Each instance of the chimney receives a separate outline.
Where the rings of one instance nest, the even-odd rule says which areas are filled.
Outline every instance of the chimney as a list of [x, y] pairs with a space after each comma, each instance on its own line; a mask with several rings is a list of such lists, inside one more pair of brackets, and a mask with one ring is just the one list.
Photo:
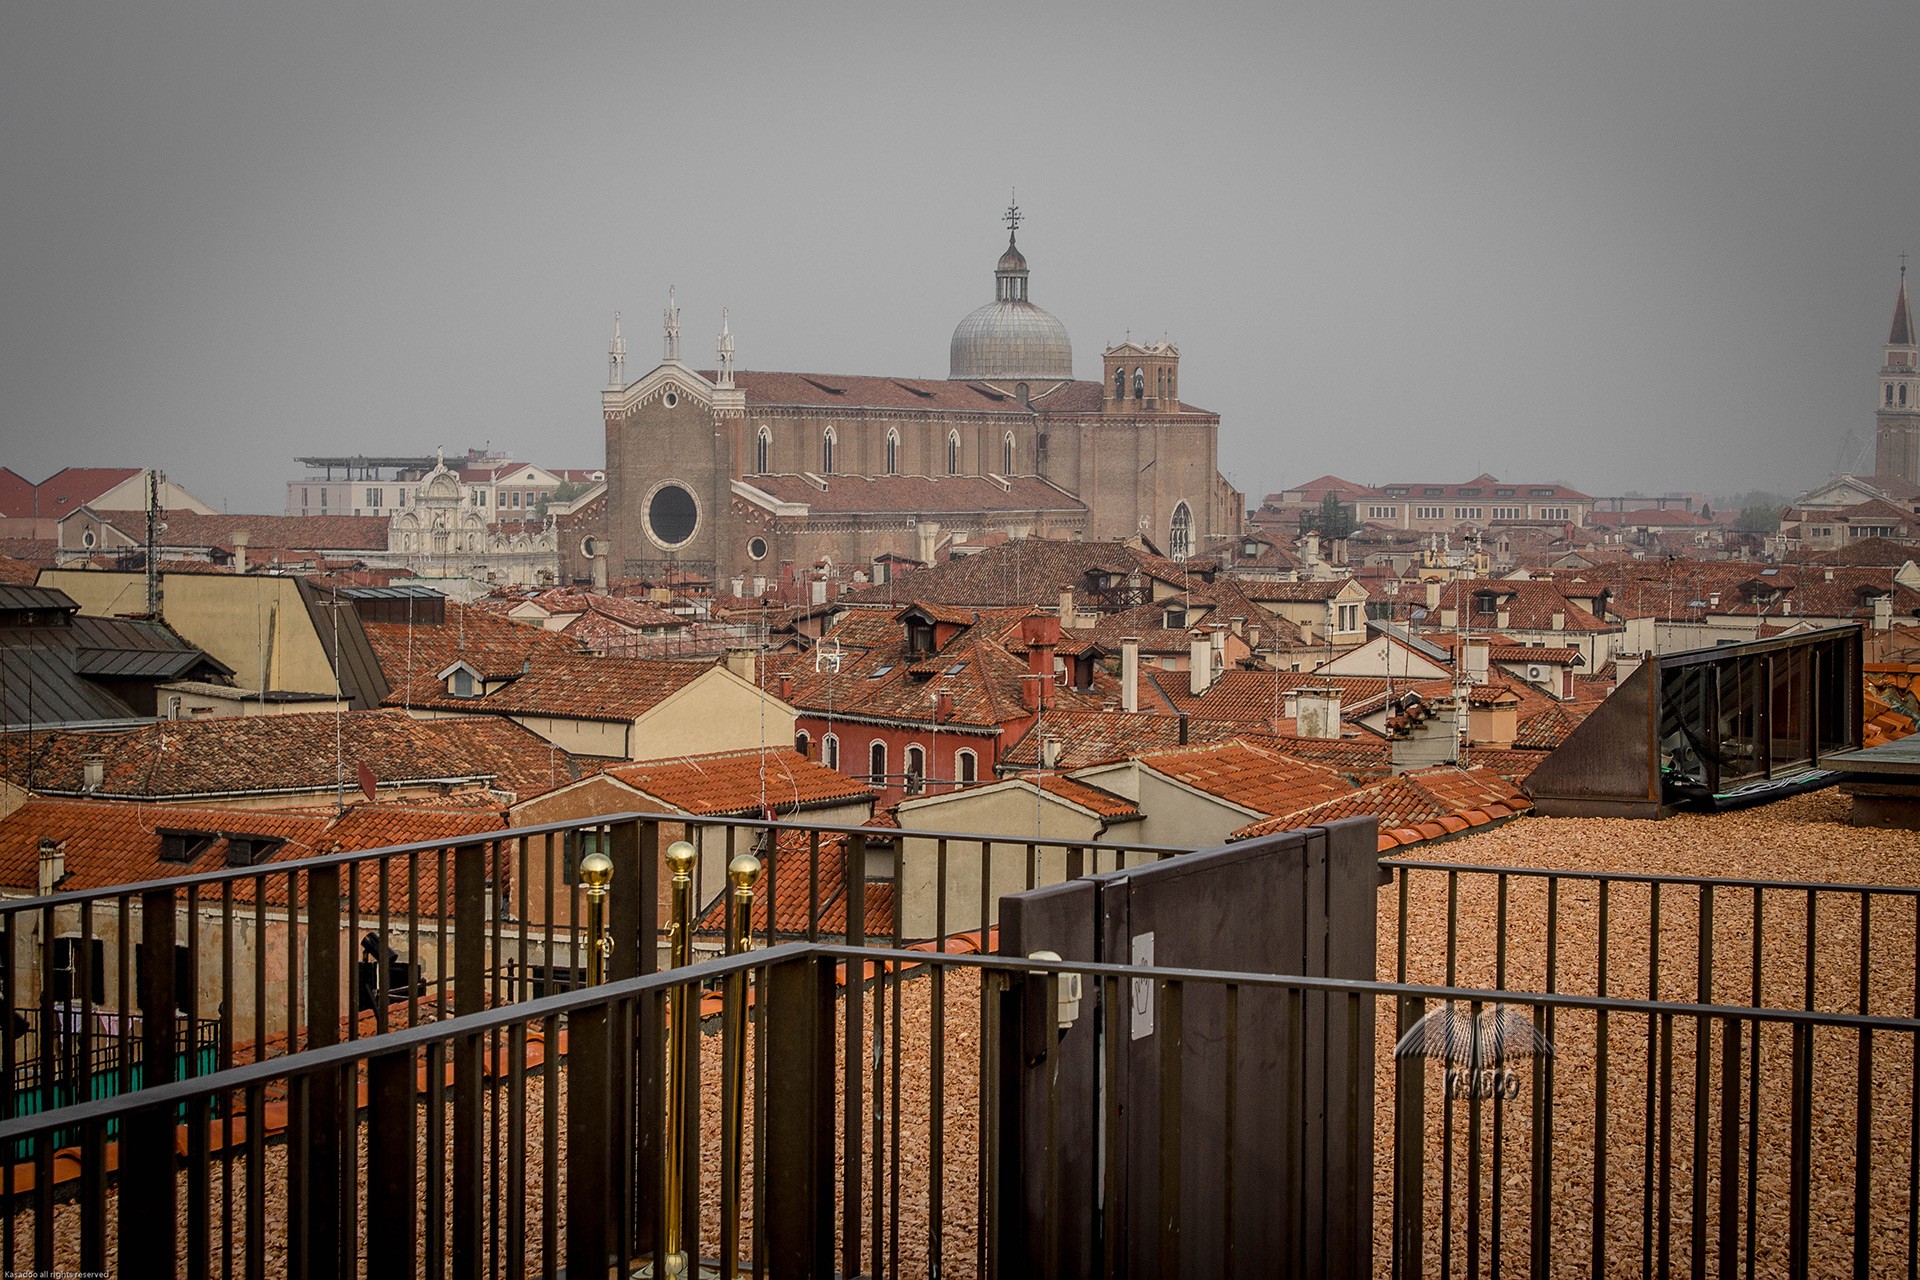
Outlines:
[[936, 723], [945, 723], [952, 718], [953, 710], [952, 693], [946, 690], [942, 690], [937, 693], [935, 698], [934, 713]]
[[812, 574], [810, 578], [810, 603], [816, 606], [825, 604], [827, 597], [827, 582], [824, 574]]
[[1190, 692], [1195, 698], [1205, 693], [1212, 683], [1213, 669], [1213, 649], [1212, 642], [1205, 632], [1195, 631], [1190, 634], [1189, 662]]
[[1302, 560], [1310, 564], [1320, 561], [1320, 540], [1317, 532], [1307, 532], [1302, 539]]
[[1874, 596], [1872, 603], [1872, 630], [1885, 631], [1892, 627], [1892, 598], [1890, 594]]
[[736, 675], [750, 683], [756, 683], [757, 667], [755, 649], [748, 647], [730, 647], [725, 650], [724, 659], [726, 667]]
[[1551, 615], [1551, 630], [1558, 631], [1565, 631], [1566, 615], [1563, 610], [1556, 610]]
[[1341, 694], [1337, 687], [1323, 686], [1299, 689], [1295, 700], [1297, 729], [1300, 737], [1320, 739], [1338, 739], [1341, 735]]
[[1258, 651], [1263, 629], [1258, 623], [1247, 625], [1246, 634], [1246, 642], [1251, 650]]
[[1490, 665], [1490, 646], [1484, 640], [1469, 639], [1464, 650], [1463, 669], [1474, 684], [1483, 684], [1487, 682]]
[[1236, 615], [1229, 619], [1229, 628], [1234, 635], [1244, 638], [1246, 629], [1246, 619], [1244, 615]]
[[1212, 623], [1209, 628], [1212, 652], [1212, 670], [1221, 671], [1225, 669], [1225, 648], [1226, 626]]
[[52, 893], [66, 877], [64, 861], [64, 845], [49, 838], [41, 838], [38, 848], [38, 893], [43, 896]]
[[752, 578], [753, 595], [757, 597], [764, 595], [767, 589], [767, 579], [761, 575], [757, 575]]
[[934, 560], [935, 548], [940, 527], [937, 522], [921, 520], [915, 524], [917, 548], [917, 559], [924, 565], [931, 565]]
[[1063, 584], [1059, 590], [1059, 601], [1058, 605], [1059, 619], [1063, 627], [1072, 627], [1077, 625], [1077, 617], [1074, 590], [1071, 584]]
[[1425, 583], [1426, 608], [1430, 612], [1438, 609], [1443, 592], [1443, 584], [1436, 580]]
[[1178, 745], [1185, 746], [1189, 744], [1189, 715], [1185, 712], [1180, 712], [1177, 717], [1178, 723]]
[[1056, 767], [1062, 742], [1056, 735], [1046, 735], [1041, 740], [1040, 761], [1041, 767], [1045, 769], [1052, 769]]
[[744, 594], [745, 580], [743, 575], [736, 575], [731, 578], [730, 584], [731, 594], [736, 597], [742, 597]]
[[1391, 767], [1395, 775], [1439, 764], [1453, 763], [1458, 757], [1458, 734], [1456, 710], [1451, 699], [1441, 699], [1429, 705], [1428, 713], [1407, 726], [1390, 744]]
[[239, 575], [245, 575], [248, 570], [247, 552], [250, 540], [249, 531], [239, 528], [232, 533], [231, 538], [235, 556], [234, 563], [234, 572]]
[[1055, 695], [1054, 651], [1060, 637], [1060, 622], [1058, 618], [1042, 615], [1034, 615], [1022, 620], [1021, 631], [1028, 657], [1028, 676], [1022, 687], [1032, 691], [1024, 697], [1029, 710], [1044, 710], [1053, 707]]
[[1496, 610], [1495, 617], [1496, 627], [1503, 629], [1511, 626], [1511, 611], [1507, 608], [1501, 607]]
[[1139, 653], [1140, 641], [1138, 637], [1128, 636], [1121, 640], [1121, 664], [1122, 710], [1133, 714], [1139, 710]]
[[778, 679], [778, 694], [782, 701], [791, 701], [793, 685], [793, 676], [791, 672], [782, 672]]

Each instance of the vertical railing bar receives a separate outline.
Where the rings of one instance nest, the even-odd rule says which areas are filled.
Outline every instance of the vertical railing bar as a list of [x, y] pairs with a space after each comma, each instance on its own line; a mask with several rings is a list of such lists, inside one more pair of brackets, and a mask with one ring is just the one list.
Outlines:
[[[246, 1273], [250, 1280], [262, 1280], [265, 1275], [266, 1168], [263, 1117], [265, 1102], [264, 1085], [248, 1085], [245, 1107], [247, 1118], [245, 1139], [247, 1148], [246, 1208]], [[260, 886], [255, 884], [256, 901], [261, 899]]]
[[[1690, 1272], [1694, 1280], [1705, 1280], [1707, 1273], [1709, 1162], [1710, 1093], [1713, 1050], [1710, 1018], [1703, 1014], [1695, 1019], [1694, 1038], [1693, 1126], [1692, 1173], [1689, 1244]], [[1713, 1004], [1714, 932], [1714, 890], [1711, 884], [1701, 886], [1698, 893], [1696, 1001], [1704, 1006]]]
[[[446, 1076], [448, 1068], [447, 1041], [435, 1040], [428, 1043], [426, 1053], [427, 1078], [426, 1155], [425, 1274], [431, 1280], [443, 1276], [447, 1261], [445, 1243], [448, 1223], [447, 1188]], [[446, 899], [438, 898], [440, 918], [446, 915]], [[443, 950], [440, 954], [440, 967], [444, 975], [446, 956]], [[545, 1102], [550, 1111], [554, 1109], [550, 1094]]]
[[[360, 905], [359, 876], [362, 863], [356, 860], [347, 864], [345, 891], [347, 900], [346, 935], [350, 947], [360, 946]], [[360, 1012], [357, 999], [359, 983], [355, 982], [350, 1016], [346, 1020], [346, 1040], [351, 1041], [359, 1037]], [[376, 975], [384, 974], [387, 969], [385, 958], [387, 947], [386, 935], [382, 930], [374, 959]], [[385, 1002], [381, 994], [373, 1000], [377, 1028], [383, 1030], [378, 1009]], [[388, 980], [376, 976], [376, 986], [383, 992]], [[343, 946], [342, 953], [350, 955], [354, 953]]]
[[[1501, 1272], [1501, 1250], [1503, 1201], [1504, 1089], [1496, 1087], [1492, 1092], [1493, 1136], [1491, 1148], [1489, 1270], [1490, 1280], [1498, 1280]], [[1497, 875], [1496, 968], [1495, 988], [1504, 991], [1507, 986], [1506, 942], [1509, 893], [1508, 875], [1504, 872]], [[1504, 1064], [1491, 1064], [1497, 1072]]]
[[[900, 1224], [900, 1165], [902, 1129], [901, 1105], [901, 1060], [904, 1041], [902, 978], [896, 967], [890, 979], [893, 1034], [888, 1057], [890, 1078], [890, 1134], [892, 1139], [889, 1151], [889, 1257], [888, 1276], [899, 1276]], [[902, 897], [899, 875], [901, 861], [897, 856], [894, 860], [895, 884], [892, 897], [893, 909], [892, 948], [899, 951], [904, 946], [901, 933]]]
[[1789, 1242], [1788, 1275], [1795, 1280], [1804, 1280], [1808, 1273], [1809, 1261], [1811, 1130], [1812, 1096], [1812, 1028], [1803, 1023], [1792, 1027], [1791, 1124], [1789, 1147]]
[[1671, 1273], [1673, 1166], [1672, 1158], [1673, 1064], [1673, 1015], [1664, 1013], [1659, 1016], [1660, 1071], [1659, 1076], [1659, 1151], [1657, 1167], [1659, 1174], [1658, 1245], [1657, 1274], [1664, 1280]]
[[1183, 1096], [1183, 1018], [1184, 984], [1176, 980], [1160, 983], [1160, 1006], [1156, 1027], [1160, 1056], [1158, 1168], [1159, 1172], [1158, 1213], [1158, 1266], [1155, 1274], [1177, 1280], [1182, 1268], [1183, 1242], [1181, 1238], [1182, 1207], [1182, 1179], [1181, 1110]]
[[[929, 1056], [930, 1090], [928, 1132], [929, 1162], [928, 1261], [929, 1280], [938, 1280], [943, 1268], [943, 1238], [945, 1143], [945, 985], [947, 964], [935, 963], [930, 974], [930, 1003]], [[944, 921], [940, 949], [945, 950]], [[945, 842], [941, 840], [943, 865]]]
[[808, 870], [808, 890], [807, 941], [818, 942], [820, 934], [819, 926], [820, 914], [820, 879], [821, 833], [816, 829], [808, 833], [809, 847]]
[[[560, 1014], [549, 1014], [542, 1022], [542, 1059], [540, 1068], [542, 1101], [541, 1274], [552, 1276], [558, 1270], [560, 1189], [563, 1179], [559, 1158], [562, 1083], [559, 1068]], [[548, 881], [551, 886], [553, 868], [551, 860], [552, 844], [550, 840]]]
[[[505, 1203], [506, 1215], [504, 1255], [511, 1274], [523, 1273], [526, 1257], [527, 1148], [526, 1143], [528, 1075], [527, 1062], [527, 1022], [515, 1022], [506, 1029], [508, 1057], [508, 1108], [506, 1161], [508, 1180]], [[525, 843], [522, 839], [521, 848], [524, 869]]]
[[420, 898], [419, 858], [417, 850], [410, 850], [407, 856], [408, 886], [407, 894], [408, 958], [407, 1023], [409, 1027], [420, 1025], [419, 1006], [420, 982], [415, 980], [414, 967], [419, 965], [421, 974], [425, 975], [420, 956], [419, 902]]
[[1718, 1271], [1721, 1280], [1733, 1280], [1738, 1275], [1739, 1227], [1741, 1046], [1742, 1032], [1738, 1019], [1723, 1018], [1721, 1030], [1721, 1113], [1720, 1117]]
[[[1239, 990], [1238, 983], [1224, 983], [1225, 1027], [1222, 1108], [1222, 1132], [1224, 1136], [1221, 1197], [1223, 1258], [1222, 1273], [1229, 1276], [1238, 1274], [1239, 1268], [1236, 1256], [1234, 1205], [1236, 1187], [1234, 1174], [1235, 1154], [1235, 1128], [1237, 1123]], [[1358, 1025], [1357, 1013], [1350, 1013], [1350, 1025]], [[1357, 1059], [1350, 1059], [1350, 1069], [1357, 1070]]]

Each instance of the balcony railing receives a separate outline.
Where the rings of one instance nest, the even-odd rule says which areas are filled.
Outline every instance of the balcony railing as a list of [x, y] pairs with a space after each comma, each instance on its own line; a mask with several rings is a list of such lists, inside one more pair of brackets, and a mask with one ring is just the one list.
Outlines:
[[[29, 1144], [34, 1162], [0, 1174], [10, 1206], [3, 1249], [8, 1268], [103, 1270], [116, 1252], [136, 1272], [328, 1275], [622, 1274], [647, 1263], [677, 1213], [694, 1258], [751, 1275], [1229, 1274], [1252, 1264], [1295, 1273], [1479, 1274], [1495, 1262], [1516, 1273], [1567, 1260], [1594, 1273], [1867, 1273], [1915, 1266], [1912, 1068], [1920, 1025], [1914, 1019], [1184, 970], [792, 943], [269, 1060], [0, 1125], [0, 1144]], [[1051, 1155], [1037, 1176], [1017, 1153], [1051, 1150], [1025, 1133], [1006, 1092], [1008, 1052], [1019, 1052], [1028, 1001], [1050, 1012], [1069, 973], [1086, 983], [1081, 1017], [1125, 1027], [1136, 983], [1152, 984], [1163, 1041], [1156, 1125], [1146, 1140], [1164, 1198], [1208, 1176], [1224, 1184], [1216, 1232], [1118, 1231], [1118, 1217], [1097, 1224], [1088, 1248], [1064, 1228], [1086, 1204], [1121, 1205], [1127, 1192], [1111, 1142], [1086, 1187], [1057, 1188]], [[1347, 1175], [1372, 1182], [1380, 1212], [1343, 1243], [1310, 1220], [1320, 1192], [1306, 1184], [1309, 1080], [1316, 1074], [1379, 1117], [1377, 1150], [1346, 1152]], [[1298, 1027], [1329, 1006], [1373, 1007], [1381, 1037], [1332, 1060], [1307, 1036], [1278, 1062], [1251, 1063], [1240, 1047], [1251, 1024], [1228, 1016], [1217, 1050], [1225, 1075], [1192, 1072], [1182, 1019], [1204, 1002], [1248, 1010], [1269, 999]], [[756, 996], [753, 1021], [689, 1041], [681, 1194], [669, 1204], [660, 1054], [673, 993], [731, 977]], [[1392, 1053], [1395, 1032], [1447, 1006], [1474, 1021], [1497, 1006], [1552, 1039], [1554, 1050], [1479, 1068]], [[1220, 1104], [1279, 1108], [1297, 1139], [1272, 1152], [1239, 1146]], [[1250, 1260], [1225, 1253], [1248, 1218], [1266, 1221], [1287, 1255]], [[1115, 1053], [1094, 1057], [1106, 1134], [1124, 1133]], [[871, 999], [850, 1002], [835, 975], [866, 972]], [[263, 1137], [274, 1093], [287, 1098], [283, 1136]], [[1041, 1100], [1051, 1116], [1067, 1094], [1057, 1075]], [[54, 1131], [80, 1133], [74, 1150], [55, 1152]]]

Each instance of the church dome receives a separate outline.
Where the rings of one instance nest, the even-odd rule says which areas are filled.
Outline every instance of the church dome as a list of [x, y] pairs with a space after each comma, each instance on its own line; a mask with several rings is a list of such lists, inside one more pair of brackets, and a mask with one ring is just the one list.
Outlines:
[[1073, 373], [1070, 341], [1065, 325], [1054, 316], [1030, 302], [999, 300], [978, 308], [963, 319], [955, 329], [951, 345], [950, 378], [955, 380], [1072, 379]]
[[[1028, 266], [1010, 233], [1009, 244], [996, 265], [996, 299], [970, 313], [956, 326], [951, 343], [950, 380], [1070, 380], [1073, 376], [1071, 344], [1065, 327], [1057, 318], [1028, 300]], [[1017, 227], [1018, 209], [1009, 209], [1009, 227]]]

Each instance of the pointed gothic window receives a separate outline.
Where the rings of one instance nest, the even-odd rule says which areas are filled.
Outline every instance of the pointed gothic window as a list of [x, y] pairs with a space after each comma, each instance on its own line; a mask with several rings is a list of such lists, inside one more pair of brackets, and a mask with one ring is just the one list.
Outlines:
[[770, 470], [770, 454], [771, 436], [768, 427], [762, 426], [758, 431], [756, 443], [755, 462], [755, 470], [757, 474], [767, 474]]
[[1007, 432], [1003, 439], [1002, 475], [1010, 476], [1014, 473], [1015, 455], [1015, 443], [1013, 433]]
[[822, 444], [822, 462], [821, 471], [823, 475], [829, 475], [833, 473], [834, 467], [834, 452], [836, 441], [836, 436], [833, 428], [829, 428], [823, 433]]
[[947, 463], [946, 470], [948, 475], [959, 475], [960, 444], [957, 432], [950, 432], [947, 445]]
[[1888, 407], [1893, 406], [1895, 393], [1893, 384], [1888, 384], [1885, 390], [1885, 401]]
[[1171, 520], [1168, 552], [1171, 559], [1184, 560], [1192, 553], [1192, 518], [1190, 509], [1184, 501], [1176, 506]]
[[886, 439], [885, 452], [886, 474], [891, 475], [897, 474], [897, 458], [899, 439], [897, 430], [889, 429]]
[[1114, 397], [1119, 400], [1125, 397], [1125, 368], [1116, 368], [1114, 374]]

